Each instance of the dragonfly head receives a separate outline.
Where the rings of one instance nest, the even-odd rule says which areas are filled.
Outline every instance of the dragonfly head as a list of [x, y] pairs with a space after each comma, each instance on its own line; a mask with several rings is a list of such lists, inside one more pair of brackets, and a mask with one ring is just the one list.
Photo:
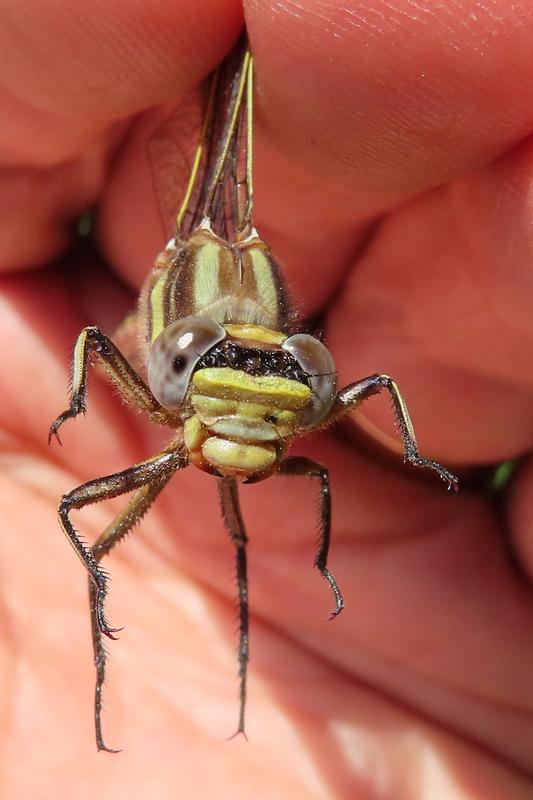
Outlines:
[[154, 343], [148, 357], [148, 381], [153, 394], [167, 409], [178, 410], [184, 421], [185, 443], [193, 463], [209, 472], [247, 477], [271, 473], [285, 452], [287, 441], [300, 431], [313, 428], [321, 423], [329, 411], [335, 396], [337, 375], [332, 356], [319, 340], [306, 334], [288, 336], [253, 325], [220, 324], [204, 317], [188, 317], [167, 326]]

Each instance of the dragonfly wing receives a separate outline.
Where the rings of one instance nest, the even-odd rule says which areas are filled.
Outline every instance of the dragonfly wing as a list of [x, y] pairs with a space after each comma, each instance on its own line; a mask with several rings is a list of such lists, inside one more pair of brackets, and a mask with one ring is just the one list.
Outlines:
[[162, 120], [148, 140], [148, 158], [157, 205], [164, 234], [168, 240], [176, 234], [176, 215], [184, 194], [193, 161], [203, 114], [201, 89], [194, 89], [178, 102], [161, 109]]

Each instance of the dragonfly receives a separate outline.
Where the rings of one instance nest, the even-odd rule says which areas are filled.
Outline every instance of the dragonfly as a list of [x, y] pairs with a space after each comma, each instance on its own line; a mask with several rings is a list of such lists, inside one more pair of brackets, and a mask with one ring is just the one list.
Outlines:
[[[62, 529], [88, 574], [90, 615], [96, 674], [94, 711], [97, 750], [119, 752], [106, 745], [102, 728], [102, 693], [106, 670], [105, 638], [115, 639], [118, 629], [111, 626], [104, 612], [109, 576], [100, 563], [144, 515], [175, 474], [191, 465], [216, 477], [223, 520], [235, 551], [239, 613], [239, 711], [237, 733], [244, 734], [249, 643], [249, 598], [247, 572], [247, 535], [239, 500], [239, 487], [279, 475], [312, 479], [320, 486], [319, 541], [314, 565], [330, 587], [333, 602], [332, 619], [345, 607], [339, 586], [328, 567], [332, 511], [328, 468], [306, 457], [289, 455], [294, 438], [334, 423], [374, 395], [384, 391], [390, 395], [407, 463], [435, 472], [451, 490], [458, 487], [458, 478], [442, 465], [420, 454], [406, 402], [395, 380], [379, 372], [338, 389], [334, 358], [320, 339], [304, 331], [293, 310], [282, 271], [253, 223], [253, 60], [245, 35], [208, 80], [203, 120], [185, 194], [177, 212], [175, 232], [148, 275], [140, 293], [137, 309], [128, 319], [129, 328], [137, 333], [142, 350], [135, 358], [127, 356], [94, 324], [81, 330], [73, 352], [70, 404], [50, 426], [49, 443], [66, 421], [86, 412], [89, 370], [93, 362], [101, 366], [126, 403], [147, 415], [151, 423], [172, 429], [166, 449], [125, 470], [88, 481], [62, 496], [58, 512]], [[128, 503], [91, 546], [86, 543], [73, 524], [71, 513], [88, 505], [131, 493]]]

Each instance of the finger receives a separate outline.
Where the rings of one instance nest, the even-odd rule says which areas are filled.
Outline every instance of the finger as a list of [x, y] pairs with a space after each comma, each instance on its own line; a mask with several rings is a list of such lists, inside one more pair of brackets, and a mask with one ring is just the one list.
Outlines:
[[3, 190], [0, 196], [0, 273], [8, 273], [48, 264], [70, 245], [74, 232], [74, 219], [82, 211], [96, 202], [105, 178], [109, 147], [113, 137], [104, 136], [93, 142], [90, 150], [83, 157], [65, 160], [61, 165], [50, 168], [20, 167], [0, 167], [0, 178]]
[[316, 0], [297, 7], [249, 0], [244, 7], [257, 65], [259, 108], [271, 135], [306, 170], [359, 190], [410, 191], [438, 184], [466, 170], [494, 159], [530, 132], [533, 101], [523, 78], [533, 67], [531, 47], [533, 20], [527, 0], [507, 7], [466, 3], [394, 2], [341, 8], [332, 0]]
[[[533, 149], [529, 140], [495, 164], [456, 183], [423, 196], [392, 214], [383, 222], [344, 288], [328, 319], [328, 340], [335, 353], [343, 381], [378, 371], [391, 374], [404, 388], [421, 445], [440, 459], [455, 462], [480, 463], [505, 459], [527, 451], [533, 444], [533, 328], [530, 310], [532, 243], [530, 229], [530, 183], [533, 170]], [[361, 412], [391, 433], [391, 414], [385, 403], [368, 403]]]
[[[242, 24], [242, 13], [238, 3], [213, 0], [200, 4], [165, 2], [155, 8], [143, 3], [110, 5], [96, 0], [91, 3], [72, 2], [66, 15], [62, 9], [31, 2], [20, 6], [4, 3], [3, 23], [0, 32], [0, 49], [3, 65], [3, 89], [29, 107], [46, 113], [64, 123], [61, 129], [81, 131], [84, 121], [94, 130], [107, 121], [127, 116], [182, 92], [196, 82], [220, 60], [238, 34]], [[13, 114], [2, 136], [11, 137], [18, 120]], [[45, 144], [35, 136], [38, 152], [45, 152]]]
[[117, 121], [184, 91], [199, 81], [222, 57], [240, 31], [242, 19], [239, 3], [211, 0], [205, 4], [163, 3], [151, 8], [145, 4], [70, 3], [69, 13], [34, 2], [18, 5], [3, 2], [0, 32], [1, 73], [0, 110], [3, 122], [0, 132], [0, 173], [5, 197], [0, 224], [0, 260], [2, 268], [13, 269], [41, 263], [57, 254], [67, 244], [69, 223], [83, 209], [97, 200], [110, 156], [124, 130]]
[[524, 337], [519, 352], [531, 351], [532, 322], [531, 301], [533, 294], [533, 271], [531, 267], [533, 252], [533, 233], [531, 223], [531, 184], [533, 173], [533, 136], [529, 136], [525, 141], [493, 164], [458, 182], [453, 194], [457, 216], [469, 238], [469, 242], [479, 252], [480, 258], [471, 261], [470, 270], [483, 288], [485, 303], [491, 306], [495, 316], [501, 320], [505, 330], [511, 327]]

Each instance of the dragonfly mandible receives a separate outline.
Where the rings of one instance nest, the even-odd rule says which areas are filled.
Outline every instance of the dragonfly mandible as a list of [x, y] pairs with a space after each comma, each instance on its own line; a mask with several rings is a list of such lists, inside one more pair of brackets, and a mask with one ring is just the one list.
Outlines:
[[[331, 521], [331, 498], [327, 468], [307, 458], [288, 455], [291, 440], [306, 432], [331, 424], [373, 395], [383, 391], [390, 393], [403, 444], [405, 460], [417, 467], [433, 470], [451, 489], [458, 486], [457, 478], [441, 464], [420, 455], [406, 403], [396, 383], [389, 376], [376, 373], [338, 390], [334, 359], [321, 341], [298, 328], [280, 268], [253, 224], [253, 60], [244, 35], [234, 51], [209, 79], [204, 118], [186, 192], [177, 214], [176, 233], [158, 258], [141, 291], [137, 311], [128, 321], [139, 330], [143, 364], [135, 367], [97, 326], [83, 328], [74, 349], [70, 405], [50, 427], [49, 442], [66, 420], [86, 412], [88, 370], [94, 355], [127, 403], [146, 414], [153, 423], [173, 430], [171, 442], [163, 451], [123, 471], [90, 481], [63, 495], [59, 507], [59, 523], [88, 573], [91, 623], [96, 668], [95, 711], [97, 749], [117, 752], [106, 745], [102, 731], [102, 694], [106, 665], [104, 637], [117, 638], [104, 613], [108, 579], [100, 561], [140, 520], [176, 472], [192, 464], [216, 477], [223, 510], [223, 520], [235, 549], [239, 607], [239, 713], [237, 733], [244, 733], [249, 636], [246, 530], [239, 504], [239, 483], [254, 483], [276, 474], [312, 478], [320, 485], [320, 534], [315, 566], [330, 586], [333, 599], [332, 619], [344, 608], [342, 594], [328, 567]], [[130, 502], [90, 547], [74, 528], [70, 514], [83, 506], [133, 492]]]

